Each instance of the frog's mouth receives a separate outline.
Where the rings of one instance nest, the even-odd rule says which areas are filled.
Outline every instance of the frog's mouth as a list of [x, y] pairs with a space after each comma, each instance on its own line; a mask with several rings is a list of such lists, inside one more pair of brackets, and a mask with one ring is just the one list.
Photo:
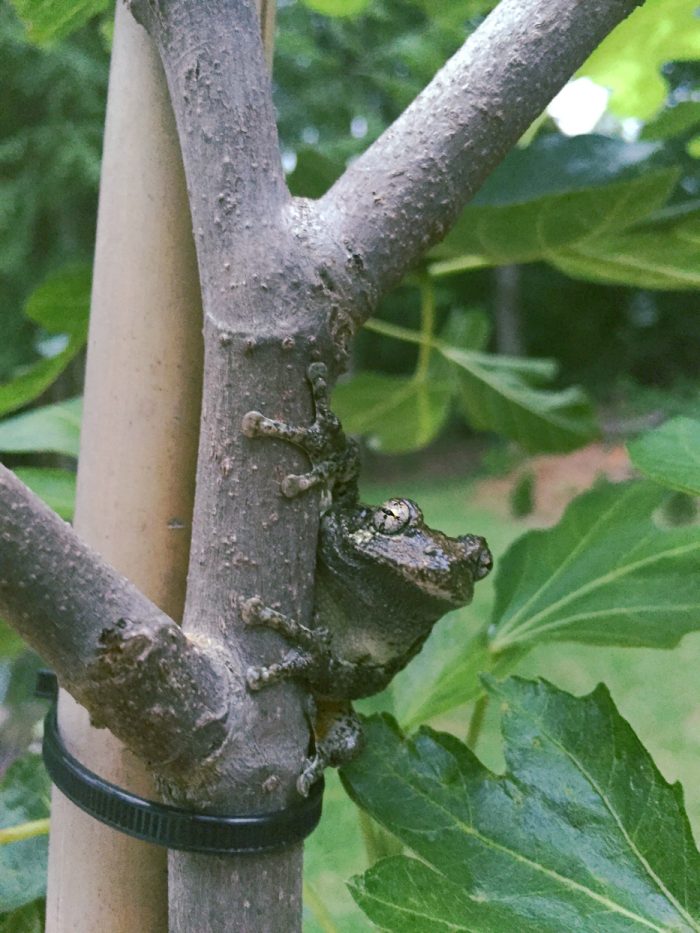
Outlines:
[[[431, 568], [426, 572], [421, 572], [420, 568], [409, 569], [399, 566], [395, 568], [398, 572], [418, 590], [421, 596], [437, 602], [443, 607], [459, 608], [469, 603], [473, 596], [474, 576], [469, 566], [461, 563], [441, 573]], [[442, 612], [447, 611], [442, 607]]]
[[477, 581], [482, 579], [489, 574], [493, 566], [493, 557], [488, 547], [486, 539], [480, 536], [468, 534], [457, 539], [462, 543], [465, 556], [473, 568], [474, 580]]

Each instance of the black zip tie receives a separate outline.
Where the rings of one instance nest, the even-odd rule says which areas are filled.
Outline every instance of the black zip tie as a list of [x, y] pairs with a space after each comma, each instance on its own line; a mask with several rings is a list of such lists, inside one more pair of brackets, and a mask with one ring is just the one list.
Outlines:
[[49, 700], [56, 701], [58, 696], [58, 683], [56, 675], [53, 671], [46, 669], [41, 669], [37, 671], [36, 677], [35, 690], [34, 692], [36, 697]]
[[132, 837], [171, 849], [217, 855], [251, 854], [275, 850], [300, 842], [314, 830], [320, 820], [324, 783], [322, 778], [312, 786], [309, 796], [284, 809], [268, 813], [238, 816], [199, 813], [141, 798], [101, 778], [82, 764], [65, 748], [58, 730], [55, 700], [58, 688], [55, 675], [47, 670], [38, 674], [36, 695], [54, 700], [45, 720], [42, 752], [46, 768], [54, 784], [74, 804], [99, 821]]

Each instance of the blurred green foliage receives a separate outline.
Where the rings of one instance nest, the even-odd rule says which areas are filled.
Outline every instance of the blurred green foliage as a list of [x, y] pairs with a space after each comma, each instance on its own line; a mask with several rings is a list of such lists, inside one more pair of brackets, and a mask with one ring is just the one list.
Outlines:
[[43, 358], [26, 366], [18, 367], [11, 379], [0, 387], [0, 415], [4, 415], [23, 407], [36, 399], [55, 382], [83, 348], [87, 339], [89, 310], [90, 272], [88, 266], [65, 266], [47, 279], [31, 293], [24, 307], [24, 316], [38, 326], [38, 336], [43, 339], [37, 346]]
[[653, 118], [664, 104], [669, 88], [667, 77], [661, 68], [669, 61], [696, 60], [700, 58], [700, 30], [698, 26], [696, 0], [646, 0], [643, 6], [634, 11], [601, 45], [582, 68], [582, 73], [612, 89], [610, 108], [620, 116], [634, 116], [646, 121]]
[[278, 25], [273, 76], [279, 128], [283, 146], [292, 151], [308, 147], [342, 166], [344, 160], [364, 150], [403, 110], [463, 42], [466, 35], [478, 21], [479, 14], [493, 6], [493, 2], [474, 0], [430, 3], [413, 0], [374, 0], [366, 5], [361, 16], [334, 18], [317, 15], [302, 4], [283, 0], [278, 6]]
[[29, 293], [51, 272], [67, 262], [89, 261], [93, 246], [107, 77], [108, 52], [95, 24], [45, 49], [34, 46], [8, 3], [0, 5], [0, 82], [3, 88], [3, 105], [0, 109], [0, 349], [0, 379], [7, 379], [17, 367], [36, 361], [41, 357], [36, 344], [42, 333], [21, 314], [24, 302]]
[[[45, 878], [47, 861], [48, 841], [46, 835], [39, 836], [0, 846], [0, 917], [32, 903], [45, 894]], [[39, 755], [29, 755], [15, 762], [9, 769], [0, 783], [0, 827], [7, 828], [47, 817], [49, 812], [50, 782]]]
[[37, 45], [48, 45], [73, 33], [85, 25], [96, 16], [108, 10], [112, 5], [112, 0], [71, 0], [57, 4], [51, 0], [13, 0], [14, 7], [26, 25], [28, 37]]

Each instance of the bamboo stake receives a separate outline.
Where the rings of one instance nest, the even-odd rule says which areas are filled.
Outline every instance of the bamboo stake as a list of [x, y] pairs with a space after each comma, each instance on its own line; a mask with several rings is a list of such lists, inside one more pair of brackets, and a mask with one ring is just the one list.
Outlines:
[[[181, 618], [187, 568], [201, 392], [201, 305], [186, 191], [176, 133], [161, 67], [147, 36], [120, 3], [117, 10], [104, 147], [75, 527], [81, 536], [173, 618]], [[53, 791], [47, 920], [48, 933], [161, 933], [167, 929], [166, 851], [128, 838], [87, 817], [58, 792]], [[146, 770], [108, 731], [91, 729], [86, 712], [64, 693], [59, 704], [60, 727], [66, 743], [80, 760], [109, 780], [144, 796], [157, 796]]]

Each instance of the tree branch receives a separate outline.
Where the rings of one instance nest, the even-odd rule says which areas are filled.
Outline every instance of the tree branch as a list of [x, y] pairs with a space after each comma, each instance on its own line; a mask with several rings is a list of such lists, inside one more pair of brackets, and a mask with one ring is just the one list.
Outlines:
[[78, 538], [73, 531], [18, 480], [10, 471], [0, 466], [0, 613], [57, 672], [61, 683], [87, 708], [96, 724], [106, 726], [163, 777], [179, 785], [191, 785], [193, 767], [206, 758], [226, 740], [230, 687], [225, 668], [210, 653], [186, 638], [178, 626]]
[[[503, 0], [392, 126], [353, 164], [317, 205], [331, 235], [353, 256], [375, 298], [400, 280], [427, 250], [445, 235], [461, 210], [545, 106], [606, 35], [644, 0]], [[360, 303], [353, 315], [360, 324], [366, 312]]]
[[[281, 164], [269, 70], [266, 63], [255, 0], [209, 0], [205, 3], [183, 0], [127, 0], [128, 7], [153, 38], [164, 66], [183, 152], [198, 168], [198, 174], [187, 178], [196, 248], [215, 240], [222, 255], [230, 257], [227, 270], [218, 270], [216, 286], [200, 259], [204, 302], [209, 287], [235, 288], [240, 283], [229, 262], [234, 256], [237, 269], [265, 242], [279, 240], [283, 209], [291, 201]], [[259, 262], [259, 254], [249, 261]]]

